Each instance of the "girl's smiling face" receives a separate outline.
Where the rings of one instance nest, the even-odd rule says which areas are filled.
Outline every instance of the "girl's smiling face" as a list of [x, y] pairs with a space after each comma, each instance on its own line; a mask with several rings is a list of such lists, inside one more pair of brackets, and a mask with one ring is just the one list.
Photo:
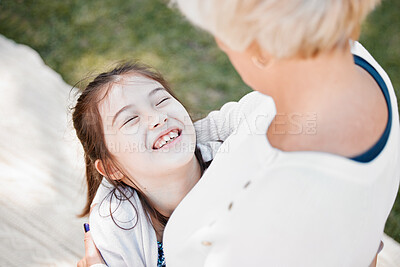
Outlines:
[[152, 79], [134, 74], [122, 76], [120, 80], [114, 83], [106, 95], [100, 102], [98, 106], [103, 126], [106, 144], [108, 149], [127, 175], [134, 181], [136, 186], [143, 190], [160, 186], [160, 177], [164, 176], [183, 166], [193, 159], [196, 140], [194, 127], [189, 115], [183, 105], [170, 95], [161, 84]]

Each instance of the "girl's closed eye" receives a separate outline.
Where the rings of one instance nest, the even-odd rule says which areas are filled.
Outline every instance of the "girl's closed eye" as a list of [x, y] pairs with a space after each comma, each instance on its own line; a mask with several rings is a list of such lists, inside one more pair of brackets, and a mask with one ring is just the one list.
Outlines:
[[134, 116], [132, 117], [131, 117], [127, 120], [125, 121], [121, 127], [122, 128], [123, 127], [130, 122], [134, 121], [135, 123], [137, 121], [138, 117], [139, 116]]
[[158, 106], [163, 103], [166, 103], [164, 102], [170, 99], [170, 97], [166, 97], [164, 98], [155, 105]]

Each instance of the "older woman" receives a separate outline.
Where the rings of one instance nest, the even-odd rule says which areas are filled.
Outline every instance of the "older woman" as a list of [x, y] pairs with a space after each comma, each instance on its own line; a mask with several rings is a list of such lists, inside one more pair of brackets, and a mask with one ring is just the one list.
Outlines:
[[396, 97], [388, 76], [362, 45], [349, 39], [358, 39], [361, 22], [379, 1], [375, 0], [290, 0], [176, 0], [177, 6], [190, 21], [214, 35], [219, 46], [227, 55], [242, 78], [252, 89], [273, 97], [276, 109], [271, 109], [267, 95], [264, 103], [253, 107], [253, 112], [246, 115], [246, 122], [236, 135], [229, 137], [219, 149], [229, 148], [227, 153], [219, 153], [201, 180], [178, 206], [169, 220], [164, 235], [165, 253], [168, 266], [367, 266], [373, 261], [379, 246], [385, 223], [397, 193], [400, 173], [399, 156], [399, 121]]
[[[240, 101], [235, 105], [224, 106], [221, 111], [211, 113], [207, 121], [225, 122], [237, 117], [243, 117], [239, 130], [224, 142], [206, 173], [178, 206], [170, 218], [164, 233], [165, 257], [168, 266], [219, 266], [369, 266], [377, 253], [385, 223], [393, 204], [398, 189], [400, 172], [399, 157], [399, 122], [397, 102], [391, 82], [385, 72], [361, 44], [349, 40], [358, 38], [361, 22], [379, 1], [375, 0], [194, 0], [176, 0], [176, 5], [191, 22], [211, 33], [243, 79], [254, 90], [260, 92], [256, 102]], [[275, 101], [271, 106], [270, 96]]]

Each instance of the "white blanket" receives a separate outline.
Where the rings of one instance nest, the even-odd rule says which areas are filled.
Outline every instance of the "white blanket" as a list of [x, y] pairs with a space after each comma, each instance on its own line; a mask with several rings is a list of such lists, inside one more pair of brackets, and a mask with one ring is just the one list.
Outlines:
[[76, 266], [77, 260], [84, 255], [82, 219], [76, 217], [84, 205], [85, 193], [83, 184], [84, 172], [82, 153], [67, 115], [67, 109], [71, 87], [62, 80], [61, 76], [44, 64], [38, 53], [26, 46], [17, 44], [0, 35], [0, 175], [0, 266]]

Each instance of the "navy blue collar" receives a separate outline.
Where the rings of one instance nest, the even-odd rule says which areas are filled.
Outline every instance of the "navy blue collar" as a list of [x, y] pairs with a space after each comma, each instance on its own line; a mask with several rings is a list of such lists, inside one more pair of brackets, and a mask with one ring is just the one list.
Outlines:
[[371, 161], [375, 159], [380, 153], [384, 148], [386, 144], [389, 137], [392, 121], [392, 110], [390, 100], [389, 92], [385, 82], [376, 69], [365, 60], [357, 55], [353, 55], [354, 60], [355, 64], [361, 67], [367, 71], [375, 80], [379, 86], [383, 93], [387, 104], [388, 110], [388, 121], [384, 132], [378, 141], [369, 149], [365, 152], [357, 156], [350, 158], [352, 160], [359, 162], [366, 163]]

